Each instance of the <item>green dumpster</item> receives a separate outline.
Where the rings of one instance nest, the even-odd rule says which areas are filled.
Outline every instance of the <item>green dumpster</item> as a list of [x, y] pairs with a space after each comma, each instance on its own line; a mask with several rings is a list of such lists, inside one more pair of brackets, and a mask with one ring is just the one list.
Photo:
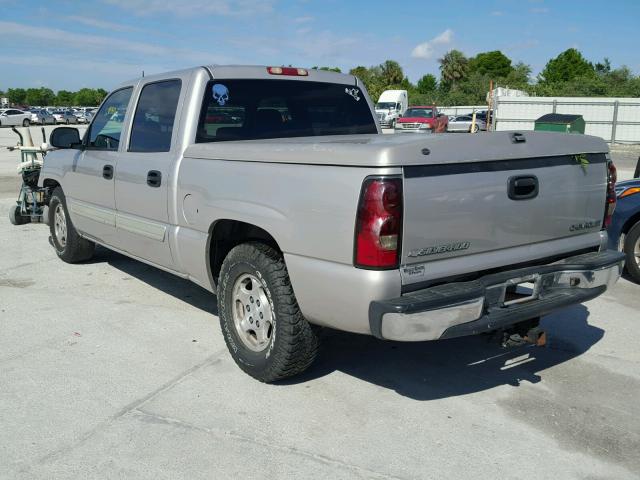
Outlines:
[[585, 122], [582, 115], [562, 114], [551, 113], [539, 117], [535, 122], [535, 126], [534, 130], [541, 131], [550, 131], [566, 133], [585, 133]]

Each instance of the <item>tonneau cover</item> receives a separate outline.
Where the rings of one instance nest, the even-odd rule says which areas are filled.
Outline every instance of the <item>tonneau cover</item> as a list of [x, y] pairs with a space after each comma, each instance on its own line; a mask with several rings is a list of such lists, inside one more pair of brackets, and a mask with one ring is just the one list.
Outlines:
[[192, 158], [284, 163], [315, 164], [367, 167], [390, 167], [416, 165], [459, 163], [555, 156], [582, 153], [608, 153], [608, 145], [599, 137], [548, 132], [524, 131], [520, 133], [527, 141], [514, 143], [513, 132], [501, 131], [473, 135], [453, 134], [443, 134], [387, 135], [383, 134], [324, 136], [217, 142], [194, 144], [186, 149], [184, 156]]

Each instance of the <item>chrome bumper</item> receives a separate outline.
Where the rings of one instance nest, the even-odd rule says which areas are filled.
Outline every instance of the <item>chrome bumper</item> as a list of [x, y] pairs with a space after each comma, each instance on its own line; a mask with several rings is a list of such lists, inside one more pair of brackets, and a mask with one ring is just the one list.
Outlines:
[[[402, 341], [421, 341], [470, 335], [505, 327], [526, 320], [547, 314], [559, 308], [589, 300], [596, 297], [614, 285], [620, 276], [624, 266], [624, 255], [614, 250], [571, 257], [557, 263], [503, 272], [486, 276], [473, 281], [449, 283], [410, 293], [392, 300], [370, 303], [369, 317], [372, 334], [378, 338]], [[524, 283], [533, 286], [526, 295], [509, 299], [508, 293], [515, 287]]]

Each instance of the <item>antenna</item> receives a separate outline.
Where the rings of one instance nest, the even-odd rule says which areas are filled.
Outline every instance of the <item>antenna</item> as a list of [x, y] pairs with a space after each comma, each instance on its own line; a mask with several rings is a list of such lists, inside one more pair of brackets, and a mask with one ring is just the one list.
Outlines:
[[144, 73], [144, 69], [142, 72], [142, 76], [144, 79], [145, 74]]

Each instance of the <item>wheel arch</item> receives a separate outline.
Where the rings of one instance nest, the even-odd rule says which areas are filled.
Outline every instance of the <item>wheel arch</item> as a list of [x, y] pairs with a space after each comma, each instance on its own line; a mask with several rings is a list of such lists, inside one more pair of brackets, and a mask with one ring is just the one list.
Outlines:
[[223, 261], [229, 252], [236, 246], [243, 243], [254, 241], [265, 243], [280, 252], [282, 251], [274, 236], [262, 227], [249, 223], [238, 220], [230, 219], [220, 219], [211, 224], [209, 231], [209, 238], [207, 244], [207, 263], [213, 288], [217, 287], [218, 279]]
[[637, 213], [630, 217], [625, 223], [621, 231], [622, 233], [626, 235], [636, 224], [640, 223], [640, 212], [637, 212]]
[[47, 177], [42, 182], [42, 186], [46, 188], [49, 188], [49, 193], [46, 197], [45, 202], [47, 206], [49, 204], [50, 196], [54, 189], [61, 186], [59, 182], [53, 178]]

